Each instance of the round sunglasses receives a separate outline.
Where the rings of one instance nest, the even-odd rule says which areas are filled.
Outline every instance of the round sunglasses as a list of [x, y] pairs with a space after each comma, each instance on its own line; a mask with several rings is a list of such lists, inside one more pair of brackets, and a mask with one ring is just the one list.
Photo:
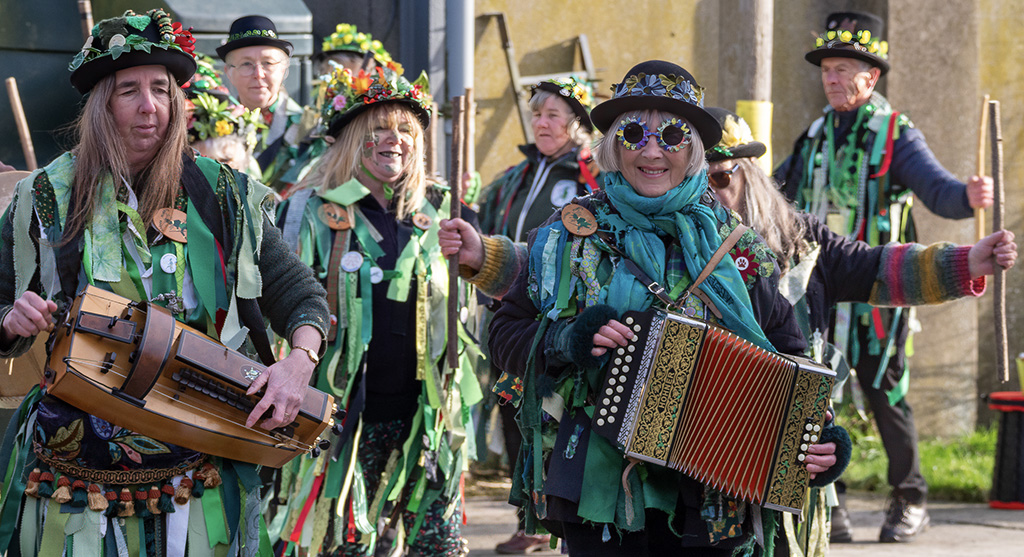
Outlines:
[[731, 181], [732, 175], [735, 172], [740, 168], [738, 163], [731, 168], [732, 169], [718, 171], [708, 174], [709, 182], [716, 188], [724, 188], [728, 187]]
[[662, 122], [655, 132], [650, 132], [646, 123], [635, 116], [622, 119], [615, 134], [619, 142], [626, 148], [630, 150], [637, 150], [643, 148], [651, 136], [656, 137], [658, 143], [666, 152], [677, 152], [691, 143], [692, 134], [688, 125], [677, 118], [670, 118]]

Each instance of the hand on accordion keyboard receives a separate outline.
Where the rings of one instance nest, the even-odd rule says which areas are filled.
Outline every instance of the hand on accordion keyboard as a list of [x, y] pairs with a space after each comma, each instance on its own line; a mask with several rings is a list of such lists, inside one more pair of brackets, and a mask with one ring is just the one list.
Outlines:
[[[827, 443], [813, 444], [808, 447], [807, 457], [804, 463], [807, 469], [810, 473], [810, 478], [814, 479], [818, 473], [823, 473], [836, 464], [837, 460], [836, 455], [836, 443]], [[832, 421], [832, 414], [830, 410], [826, 410], [826, 425]]]
[[612, 349], [621, 346], [627, 346], [628, 340], [633, 339], [635, 335], [631, 329], [618, 321], [613, 319], [609, 321], [594, 334], [593, 339], [594, 348], [590, 351], [592, 355], [598, 357], [606, 353], [608, 349]]
[[315, 366], [306, 353], [301, 350], [293, 350], [287, 357], [275, 363], [253, 381], [246, 394], [253, 395], [266, 385], [266, 391], [246, 420], [246, 426], [252, 428], [269, 409], [273, 408], [273, 414], [259, 425], [263, 428], [269, 430], [291, 423], [297, 416]]

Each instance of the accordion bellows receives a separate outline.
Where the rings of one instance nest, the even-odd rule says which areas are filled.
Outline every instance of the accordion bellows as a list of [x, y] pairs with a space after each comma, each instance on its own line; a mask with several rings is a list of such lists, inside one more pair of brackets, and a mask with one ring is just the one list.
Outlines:
[[642, 312], [626, 312], [622, 321], [634, 331], [637, 337], [613, 353], [595, 407], [592, 425], [595, 432], [616, 443], [626, 456], [676, 469], [734, 498], [778, 510], [800, 514], [807, 496], [809, 473], [803, 464], [808, 446], [819, 439], [835, 377], [835, 372], [810, 360], [776, 354], [760, 348], [730, 332], [690, 318], [657, 310]]

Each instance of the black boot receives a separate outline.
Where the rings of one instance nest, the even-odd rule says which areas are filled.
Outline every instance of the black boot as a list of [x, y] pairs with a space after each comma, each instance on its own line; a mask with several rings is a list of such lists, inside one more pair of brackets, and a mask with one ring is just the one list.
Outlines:
[[913, 504], [896, 492], [890, 496], [886, 511], [886, 518], [880, 533], [879, 541], [885, 543], [909, 542], [918, 534], [928, 529], [931, 521], [924, 501], [918, 504]]
[[846, 499], [845, 492], [838, 494], [838, 505], [832, 508], [831, 513], [831, 527], [829, 539], [830, 543], [834, 544], [847, 543], [853, 543], [853, 538], [852, 525], [849, 514], [846, 507]]

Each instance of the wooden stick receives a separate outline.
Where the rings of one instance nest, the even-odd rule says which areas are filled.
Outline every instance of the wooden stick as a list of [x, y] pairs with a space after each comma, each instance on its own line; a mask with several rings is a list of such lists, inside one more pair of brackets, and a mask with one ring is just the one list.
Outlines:
[[431, 105], [430, 122], [429, 129], [427, 134], [426, 155], [426, 160], [427, 164], [426, 173], [428, 178], [433, 178], [438, 175], [437, 164], [437, 154], [438, 112], [439, 108], [436, 102]]
[[[990, 141], [992, 148], [992, 161], [991, 168], [994, 185], [993, 222], [993, 230], [997, 231], [1004, 228], [1004, 190], [1002, 153], [1003, 149], [1002, 144], [999, 101], [993, 100], [988, 103], [989, 113]], [[997, 265], [994, 274], [994, 289], [995, 295], [994, 308], [997, 360], [997, 370], [1003, 384], [1009, 380], [1008, 347], [1007, 343], [1005, 270]]]
[[88, 38], [91, 34], [93, 26], [93, 20], [91, 0], [78, 0], [78, 9], [80, 14], [83, 37], [83, 40], [88, 40]]
[[27, 168], [30, 171], [37, 169], [37, 163], [33, 145], [26, 118], [21, 101], [16, 79], [13, 76], [6, 79], [7, 91], [19, 136]]
[[[461, 177], [463, 173], [463, 114], [465, 107], [465, 96], [457, 96], [452, 98], [452, 129], [451, 162], [449, 177], [450, 197], [450, 219], [461, 218]], [[458, 331], [459, 309], [458, 281], [459, 273], [459, 258], [457, 253], [449, 257], [448, 265], [449, 275], [449, 282], [447, 312], [447, 359], [450, 370], [458, 368]]]
[[[985, 135], [989, 108], [990, 94], [985, 94], [983, 99], [979, 121], [978, 134], [976, 175], [980, 176], [984, 176], [985, 141]], [[982, 207], [975, 209], [975, 217], [976, 241], [979, 241], [986, 236], [985, 215], [985, 211]]]
[[464, 145], [463, 154], [463, 158], [464, 174], [472, 174], [475, 169], [475, 104], [473, 88], [468, 86], [465, 90], [465, 103], [463, 115], [464, 127], [463, 141]]

